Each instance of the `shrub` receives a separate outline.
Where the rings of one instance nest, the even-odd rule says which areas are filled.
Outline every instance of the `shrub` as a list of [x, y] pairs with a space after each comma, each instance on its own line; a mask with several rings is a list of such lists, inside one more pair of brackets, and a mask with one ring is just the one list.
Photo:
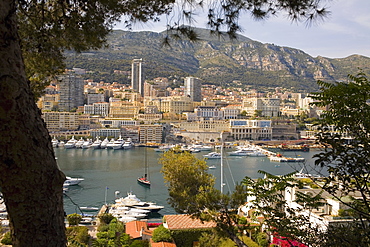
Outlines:
[[162, 225], [161, 225], [153, 231], [152, 241], [153, 240], [155, 242], [172, 242], [173, 240], [170, 231]]
[[103, 213], [105, 214], [100, 215], [99, 218], [100, 222], [105, 224], [109, 224], [115, 217], [111, 214]]
[[82, 218], [82, 216], [78, 214], [74, 213], [75, 214], [71, 214], [67, 216], [67, 219], [70, 226], [75, 226], [79, 224]]

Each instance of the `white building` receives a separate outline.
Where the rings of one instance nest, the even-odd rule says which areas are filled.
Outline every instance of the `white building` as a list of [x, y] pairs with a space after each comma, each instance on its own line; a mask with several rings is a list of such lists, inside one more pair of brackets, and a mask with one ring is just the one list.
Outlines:
[[251, 116], [255, 115], [256, 111], [261, 111], [261, 115], [263, 116], [270, 117], [275, 117], [280, 115], [280, 99], [276, 98], [245, 98], [243, 101], [242, 106], [242, 110], [245, 110], [247, 113], [247, 115]]

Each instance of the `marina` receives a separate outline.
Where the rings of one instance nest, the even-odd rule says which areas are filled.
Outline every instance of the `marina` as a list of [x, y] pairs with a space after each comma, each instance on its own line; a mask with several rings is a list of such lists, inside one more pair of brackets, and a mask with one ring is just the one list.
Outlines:
[[[114, 204], [116, 199], [116, 192], [120, 191], [122, 195], [129, 193], [133, 194], [142, 201], [155, 203], [164, 207], [159, 211], [150, 217], [159, 221], [163, 215], [177, 213], [167, 204], [168, 192], [160, 172], [161, 166], [158, 161], [162, 152], [156, 152], [154, 148], [144, 147], [135, 147], [130, 149], [75, 149], [55, 148], [55, 153], [59, 167], [69, 177], [84, 179], [81, 183], [75, 186], [69, 186], [68, 190], [64, 199], [64, 205], [66, 214], [77, 213], [81, 213], [79, 207], [96, 207], [100, 208], [106, 204]], [[311, 169], [313, 162], [312, 156], [319, 151], [310, 150], [309, 152], [290, 152], [283, 155], [291, 157], [300, 157], [306, 160], [303, 162], [281, 163], [279, 166], [275, 166], [276, 162], [271, 162], [268, 157], [252, 156], [229, 156], [225, 153], [224, 166], [224, 193], [232, 190], [235, 182], [240, 182], [246, 175], [253, 178], [264, 177], [257, 171], [262, 170], [277, 175], [285, 174], [296, 171], [301, 171], [304, 163], [307, 169], [303, 172], [317, 174], [318, 172]], [[207, 159], [207, 164], [211, 169], [208, 171], [216, 177], [216, 187], [220, 188], [220, 159]], [[145, 162], [146, 156], [149, 166], [149, 174], [151, 186], [143, 186], [137, 182], [137, 178], [143, 174], [143, 169]], [[204, 159], [203, 155], [210, 153], [210, 151], [203, 151], [193, 154], [200, 159]]]

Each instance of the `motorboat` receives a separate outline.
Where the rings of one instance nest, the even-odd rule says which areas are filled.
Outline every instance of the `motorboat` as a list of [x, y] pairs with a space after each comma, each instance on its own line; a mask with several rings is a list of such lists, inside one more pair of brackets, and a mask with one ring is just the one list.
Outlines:
[[253, 152], [248, 154], [247, 156], [254, 157], [263, 157], [268, 156], [266, 154], [260, 151], [255, 151]]
[[120, 135], [119, 138], [117, 140], [113, 142], [112, 147], [114, 150], [122, 149], [123, 148], [122, 146], [124, 142], [124, 141]]
[[67, 175], [66, 180], [64, 183], [66, 185], [70, 186], [77, 185], [83, 181], [84, 181], [84, 178], [76, 178], [68, 177]]
[[[135, 206], [144, 206], [145, 204], [145, 202], [143, 202], [138, 198], [132, 192], [128, 192], [126, 197], [122, 197], [115, 199], [116, 204], [122, 206], [126, 206], [130, 207]], [[118, 194], [119, 196], [119, 191], [116, 191], [116, 198]]]
[[164, 152], [168, 151], [176, 146], [174, 145], [165, 145], [163, 146], [159, 146], [159, 148], [155, 148], [154, 151], [159, 152]]
[[123, 197], [118, 198], [120, 192], [118, 191], [115, 192], [116, 196], [115, 205], [117, 208], [120, 207], [128, 207], [140, 209], [148, 210], [151, 212], [157, 212], [165, 207], [163, 206], [157, 205], [156, 203], [152, 202], [144, 202], [142, 201], [138, 198], [132, 192], [128, 192], [126, 197], [123, 198]]
[[82, 137], [75, 143], [75, 147], [78, 148], [82, 148], [82, 144], [83, 145], [85, 141]]
[[58, 147], [64, 147], [65, 143], [64, 141], [60, 141], [58, 144]]
[[119, 216], [121, 217], [117, 217], [117, 220], [121, 222], [125, 223], [133, 221], [135, 221], [138, 219], [132, 216]]
[[52, 143], [52, 147], [55, 148], [57, 148], [59, 143], [59, 141], [54, 137], [51, 142]]
[[216, 169], [216, 166], [215, 165], [211, 165], [210, 167], [209, 165], [209, 169]]
[[142, 206], [133, 206], [136, 208], [141, 209], [145, 209], [150, 211], [151, 212], [157, 212], [164, 208], [164, 206], [158, 205], [156, 203], [152, 202], [147, 202]]
[[233, 156], [249, 156], [247, 155], [251, 154], [251, 152], [246, 150], [240, 149], [230, 152], [228, 152], [228, 155]]
[[208, 145], [196, 144], [194, 144], [189, 147], [189, 148], [198, 149], [196, 150], [205, 151], [211, 151], [213, 147]]
[[97, 149], [101, 148], [101, 144], [102, 142], [98, 136], [95, 141], [91, 144], [91, 148], [96, 149]]
[[81, 211], [90, 212], [98, 211], [100, 209], [97, 207], [80, 207]]
[[74, 137], [74, 136], [64, 144], [64, 148], [67, 149], [75, 148], [76, 146], [77, 141]]
[[122, 148], [125, 149], [131, 149], [134, 145], [131, 138], [129, 138], [122, 144]]
[[92, 224], [92, 223], [94, 219], [93, 217], [82, 217], [79, 223], [79, 224], [84, 225], [88, 225]]
[[306, 159], [304, 158], [300, 158], [286, 157], [279, 155], [275, 155], [277, 156], [269, 156], [270, 161], [277, 162], [302, 162]]
[[211, 152], [205, 155], [202, 156], [209, 159], [221, 159], [221, 153], [215, 152]]
[[93, 143], [91, 139], [87, 139], [86, 142], [85, 140], [81, 147], [82, 149], [86, 149], [90, 148]]
[[113, 145], [115, 141], [115, 139], [113, 138], [107, 143], [106, 148], [109, 149], [113, 149]]
[[108, 145], [109, 141], [107, 137], [101, 142], [100, 147], [102, 149], [108, 148], [107, 147], [107, 143]]

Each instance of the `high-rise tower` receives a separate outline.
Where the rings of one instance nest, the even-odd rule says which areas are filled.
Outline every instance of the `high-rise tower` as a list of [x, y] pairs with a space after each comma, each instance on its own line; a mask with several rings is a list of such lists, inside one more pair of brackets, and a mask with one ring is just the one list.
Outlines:
[[133, 90], [140, 93], [143, 97], [144, 93], [144, 82], [142, 76], [142, 59], [133, 59], [132, 63], [131, 80], [131, 85]]
[[78, 108], [78, 106], [83, 106], [84, 104], [84, 82], [82, 78], [82, 77], [72, 73], [68, 73], [59, 77], [60, 79], [59, 85], [60, 97], [59, 106], [59, 110], [65, 111], [69, 111], [74, 110]]
[[193, 100], [192, 101], [198, 102], [202, 101], [201, 88], [201, 83], [200, 79], [193, 77], [186, 77], [184, 80], [184, 86], [185, 88], [184, 95], [189, 97]]

